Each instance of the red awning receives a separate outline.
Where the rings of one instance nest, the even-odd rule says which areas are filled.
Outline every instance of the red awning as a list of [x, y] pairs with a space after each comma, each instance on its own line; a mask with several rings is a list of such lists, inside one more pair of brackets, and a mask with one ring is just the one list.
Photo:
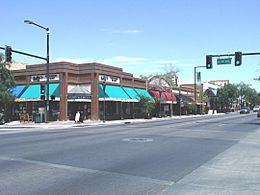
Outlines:
[[172, 97], [174, 102], [177, 102], [177, 98], [172, 92]]
[[148, 90], [148, 91], [152, 97], [154, 97], [156, 99], [160, 98], [160, 94], [159, 91], [152, 90]]
[[177, 100], [176, 96], [172, 93], [168, 92], [165, 91], [161, 92], [161, 97], [160, 96], [160, 92], [156, 90], [148, 90], [151, 95], [157, 99], [160, 98], [163, 98], [164, 101], [177, 101]]
[[170, 92], [162, 92], [162, 98], [164, 98], [164, 101], [173, 101], [173, 98]]

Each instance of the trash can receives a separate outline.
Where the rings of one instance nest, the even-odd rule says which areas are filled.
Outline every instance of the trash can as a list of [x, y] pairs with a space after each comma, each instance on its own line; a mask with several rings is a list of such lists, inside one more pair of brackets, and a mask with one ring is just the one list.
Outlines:
[[42, 121], [41, 120], [41, 116], [38, 112], [36, 115], [35, 113], [35, 118], [34, 119], [35, 123], [41, 123]]

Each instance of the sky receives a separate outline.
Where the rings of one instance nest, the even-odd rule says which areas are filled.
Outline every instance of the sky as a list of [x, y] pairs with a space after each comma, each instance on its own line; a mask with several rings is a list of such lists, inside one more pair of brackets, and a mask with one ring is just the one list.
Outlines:
[[[13, 0], [0, 0], [1, 18], [0, 46], [9, 45], [15, 50], [46, 57], [46, 31], [33, 25], [25, 24], [24, 20], [29, 19], [38, 24], [50, 29], [50, 62], [65, 61], [79, 63], [98, 62], [123, 68], [124, 72], [131, 73], [135, 76], [165, 73], [167, 67], [173, 67], [179, 70], [178, 76], [181, 83], [193, 83], [194, 67], [199, 66], [205, 66], [206, 55], [233, 54], [237, 51], [245, 53], [260, 52], [260, 0], [254, 0], [124, 0]], [[231, 65], [217, 65], [217, 58], [213, 58], [213, 69], [197, 68], [201, 75], [201, 81], [218, 80], [228, 80], [235, 84], [242, 82], [249, 84], [260, 93], [260, 81], [253, 80], [260, 77], [260, 55], [254, 56], [243, 56], [242, 65], [238, 67], [234, 67], [234, 58]], [[13, 60], [30, 64], [44, 63], [44, 61], [18, 54], [13, 54]]]

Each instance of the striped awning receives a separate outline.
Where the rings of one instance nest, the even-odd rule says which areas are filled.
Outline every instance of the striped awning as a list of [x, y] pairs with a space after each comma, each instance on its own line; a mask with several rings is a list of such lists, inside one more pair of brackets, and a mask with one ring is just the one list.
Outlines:
[[[21, 95], [18, 99], [17, 101], [34, 101], [41, 100], [41, 95], [45, 95], [43, 94], [41, 94], [40, 85], [41, 84], [35, 84], [27, 87], [26, 89]], [[58, 83], [51, 83], [53, 84], [49, 84], [49, 95], [51, 96], [60, 97], [60, 84]]]

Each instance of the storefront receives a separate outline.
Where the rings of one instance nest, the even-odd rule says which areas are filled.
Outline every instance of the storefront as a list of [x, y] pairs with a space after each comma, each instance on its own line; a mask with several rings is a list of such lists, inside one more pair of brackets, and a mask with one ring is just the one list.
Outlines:
[[175, 94], [173, 93], [172, 88], [172, 87], [168, 81], [167, 81], [163, 78], [159, 76], [155, 76], [151, 78], [148, 83], [149, 88], [148, 90], [151, 95], [155, 100], [156, 104], [156, 108], [153, 115], [161, 117], [162, 116], [172, 116], [175, 112], [176, 114], [177, 106], [177, 98]]
[[[50, 120], [73, 120], [76, 112], [80, 112], [84, 119], [102, 120], [104, 113], [107, 120], [141, 117], [141, 112], [138, 98], [138, 94], [143, 94], [150, 98], [152, 98], [146, 89], [146, 81], [138, 78], [134, 78], [132, 74], [123, 72], [123, 69], [98, 63], [77, 64], [66, 62], [50, 63], [49, 88], [49, 111]], [[13, 111], [17, 117], [21, 112], [33, 115], [44, 110], [46, 103], [46, 64], [39, 64], [35, 65], [27, 65], [25, 69], [13, 71], [15, 77], [16, 87], [12, 90], [16, 98]]]

